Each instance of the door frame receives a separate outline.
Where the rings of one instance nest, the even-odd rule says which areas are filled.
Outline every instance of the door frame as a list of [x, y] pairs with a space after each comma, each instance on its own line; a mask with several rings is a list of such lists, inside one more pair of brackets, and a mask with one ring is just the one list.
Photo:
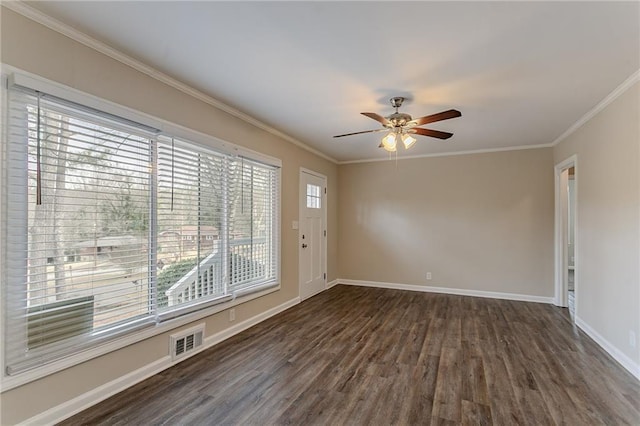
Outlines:
[[577, 231], [578, 215], [578, 159], [576, 154], [575, 154], [556, 164], [554, 168], [555, 184], [555, 218], [554, 222], [555, 226], [554, 275], [554, 305], [562, 307], [568, 307], [568, 301], [567, 292], [568, 292], [566, 276], [568, 276], [568, 269], [569, 265], [568, 258], [568, 215], [564, 214], [568, 211], [568, 188], [563, 186], [562, 181], [562, 172], [574, 166], [574, 188], [575, 192], [574, 233], [574, 315], [576, 318], [578, 311], [578, 289], [579, 283], [578, 276], [579, 266], [578, 249], [577, 251], [579, 235]]
[[[303, 188], [302, 181], [302, 174], [305, 173], [313, 176], [322, 179], [325, 191], [322, 191], [323, 213], [322, 221], [323, 219], [324, 230], [328, 233], [327, 215], [328, 211], [327, 195], [327, 184], [328, 180], [326, 176], [313, 170], [311, 170], [300, 166], [299, 177], [299, 190], [298, 223], [299, 225], [300, 221], [304, 214], [303, 209], [306, 208], [306, 195], [306, 187]], [[302, 297], [302, 287], [303, 281], [301, 264], [303, 256], [302, 255], [302, 245], [300, 237], [300, 230], [298, 225], [298, 236], [297, 235], [298, 252], [298, 293], [301, 299], [304, 300]], [[326, 290], [327, 286], [327, 241], [328, 235], [323, 235], [323, 265], [321, 265], [324, 272], [324, 289], [319, 292]], [[306, 297], [305, 299], [319, 293], [318, 292]]]

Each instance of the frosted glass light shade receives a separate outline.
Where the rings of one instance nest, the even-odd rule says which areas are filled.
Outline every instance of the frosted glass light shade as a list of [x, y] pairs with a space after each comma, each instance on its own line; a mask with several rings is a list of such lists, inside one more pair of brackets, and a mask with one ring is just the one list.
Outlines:
[[395, 134], [390, 132], [385, 136], [383, 137], [382, 142], [383, 147], [386, 151], [393, 152], [396, 150], [396, 136]]
[[408, 134], [403, 134], [402, 137], [402, 141], [405, 147], [405, 149], [409, 149], [416, 141], [416, 139], [410, 135]]

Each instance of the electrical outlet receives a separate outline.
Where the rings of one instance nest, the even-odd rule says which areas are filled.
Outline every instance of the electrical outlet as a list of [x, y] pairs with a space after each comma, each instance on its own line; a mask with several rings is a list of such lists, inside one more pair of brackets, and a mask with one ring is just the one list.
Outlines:
[[632, 348], [635, 348], [636, 346], [636, 336], [634, 331], [630, 330], [629, 333], [629, 343]]
[[233, 322], [235, 319], [235, 309], [230, 309], [229, 312], [229, 322]]
[[432, 274], [431, 272], [427, 272], [426, 274], [426, 278], [427, 280], [431, 280], [432, 278]]

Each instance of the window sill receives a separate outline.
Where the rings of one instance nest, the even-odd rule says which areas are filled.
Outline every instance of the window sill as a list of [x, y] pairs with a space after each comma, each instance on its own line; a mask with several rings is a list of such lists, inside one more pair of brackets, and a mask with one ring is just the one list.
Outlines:
[[[279, 282], [277, 285], [252, 293], [243, 295], [224, 303], [217, 304], [210, 307], [174, 318], [165, 320], [156, 324], [128, 334], [124, 336], [75, 354], [20, 373], [14, 376], [9, 376], [3, 371], [0, 387], [0, 393], [7, 391], [42, 378], [52, 374], [109, 353], [158, 335], [163, 334], [190, 323], [204, 319], [215, 314], [266, 295], [280, 290], [281, 286]], [[159, 358], [164, 354], [158, 354]]]

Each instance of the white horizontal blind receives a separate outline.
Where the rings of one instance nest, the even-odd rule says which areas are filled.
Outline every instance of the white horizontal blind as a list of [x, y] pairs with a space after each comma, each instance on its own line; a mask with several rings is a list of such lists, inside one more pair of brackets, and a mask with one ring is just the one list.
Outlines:
[[2, 190], [5, 265], [3, 288], [5, 369], [11, 375], [65, 357], [136, 329], [279, 284], [279, 167], [207, 148], [112, 115], [18, 86], [12, 86], [8, 92], [8, 140], [3, 169], [6, 184]]
[[229, 243], [230, 285], [233, 292], [243, 292], [258, 285], [263, 286], [277, 281], [276, 270], [278, 240], [277, 216], [277, 174], [275, 168], [244, 158], [236, 158], [230, 162]]
[[6, 363], [10, 372], [45, 362], [88, 345], [94, 340], [111, 334], [124, 325], [128, 327], [152, 320], [153, 308], [150, 303], [153, 296], [148, 265], [151, 176], [151, 141], [145, 132], [41, 94], [14, 89], [9, 92], [9, 113], [7, 225], [9, 263], [5, 337]]
[[164, 311], [175, 309], [185, 305], [216, 299], [228, 294], [226, 283], [227, 278], [224, 255], [225, 213], [227, 156], [199, 149], [195, 146], [184, 141], [175, 139], [162, 139], [158, 147], [158, 258], [160, 268], [158, 275], [158, 306]]

